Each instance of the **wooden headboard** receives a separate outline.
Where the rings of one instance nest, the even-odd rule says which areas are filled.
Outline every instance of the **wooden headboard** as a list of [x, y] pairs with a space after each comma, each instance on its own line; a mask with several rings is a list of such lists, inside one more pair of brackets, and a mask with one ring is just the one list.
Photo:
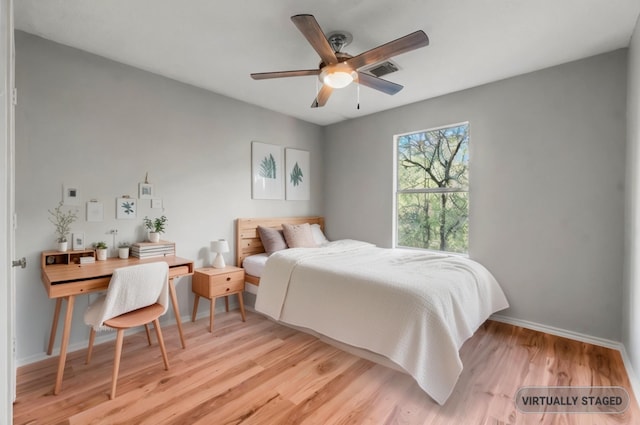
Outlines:
[[[324, 218], [319, 216], [313, 216], [309, 217], [294, 217], [272, 218], [238, 218], [236, 221], [236, 266], [241, 267], [244, 259], [248, 256], [263, 253], [265, 251], [257, 231], [257, 227], [260, 226], [281, 229], [283, 223], [292, 224], [302, 224], [306, 223], [313, 224], [319, 224], [324, 232]], [[246, 280], [251, 283], [258, 284], [258, 278], [247, 275]]]

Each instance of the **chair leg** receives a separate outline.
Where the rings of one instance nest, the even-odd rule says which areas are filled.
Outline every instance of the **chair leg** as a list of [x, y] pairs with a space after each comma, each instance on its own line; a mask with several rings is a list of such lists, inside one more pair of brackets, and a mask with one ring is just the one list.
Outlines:
[[116, 344], [114, 360], [114, 365], [112, 379], [112, 385], [110, 397], [111, 401], [115, 398], [116, 392], [116, 387], [119, 370], [123, 341], [124, 333], [124, 329], [118, 329], [117, 332]]
[[163, 338], [160, 326], [159, 321], [160, 320], [156, 319], [153, 321], [157, 336], [162, 355], [165, 368], [165, 370], [169, 370], [169, 366], [167, 354], [165, 347]]
[[148, 345], [151, 346], [152, 344], [151, 340], [151, 336], [149, 326], [148, 324], [145, 324], [145, 329], [148, 341]]
[[96, 332], [94, 328], [92, 327], [91, 327], [89, 339], [89, 342], [87, 356], [85, 364], [89, 364], [91, 360], [92, 355], [92, 351], [95, 339]]

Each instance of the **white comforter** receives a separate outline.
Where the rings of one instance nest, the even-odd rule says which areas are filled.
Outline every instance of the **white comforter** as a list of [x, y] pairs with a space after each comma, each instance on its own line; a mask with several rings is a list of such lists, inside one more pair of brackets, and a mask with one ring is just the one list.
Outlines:
[[280, 251], [271, 256], [261, 277], [256, 303], [257, 310], [275, 319], [289, 324], [308, 328], [339, 341], [383, 355], [401, 367], [414, 377], [420, 387], [438, 403], [443, 404], [450, 395], [463, 368], [459, 353], [460, 347], [492, 313], [508, 307], [505, 295], [492, 275], [481, 265], [464, 257], [420, 251], [378, 248], [368, 243], [350, 240], [339, 240], [320, 248], [299, 248]]

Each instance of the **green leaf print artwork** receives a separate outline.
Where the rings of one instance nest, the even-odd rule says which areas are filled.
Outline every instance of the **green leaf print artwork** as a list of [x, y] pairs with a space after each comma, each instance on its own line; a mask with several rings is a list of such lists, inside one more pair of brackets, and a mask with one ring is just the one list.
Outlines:
[[259, 176], [265, 178], [276, 179], [276, 161], [271, 153], [268, 157], [264, 157], [260, 164]]
[[303, 180], [303, 173], [297, 162], [296, 162], [290, 175], [291, 182], [294, 186], [298, 186]]

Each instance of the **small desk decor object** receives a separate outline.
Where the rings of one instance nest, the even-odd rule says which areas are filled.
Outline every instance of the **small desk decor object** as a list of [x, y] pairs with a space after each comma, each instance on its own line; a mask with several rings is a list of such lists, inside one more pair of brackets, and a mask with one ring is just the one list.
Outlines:
[[96, 257], [98, 261], [106, 261], [108, 257], [108, 247], [105, 241], [100, 241], [95, 243], [94, 242], [93, 246], [96, 252]]
[[145, 227], [148, 231], [148, 237], [149, 241], [155, 243], [159, 242], [160, 238], [160, 234], [165, 232], [166, 227], [168, 219], [164, 214], [160, 217], [156, 217], [155, 219], [151, 219], [147, 216], [144, 217], [143, 222]]
[[232, 266], [227, 266], [224, 268], [201, 268], [195, 270], [192, 279], [192, 290], [195, 294], [193, 311], [192, 316], [192, 322], [195, 322], [198, 308], [199, 298], [203, 297], [210, 300], [210, 315], [209, 332], [212, 333], [214, 324], [214, 310], [216, 298], [225, 297], [225, 311], [229, 311], [228, 295], [237, 294], [242, 321], [246, 321], [243, 299], [243, 295], [245, 280], [245, 274], [243, 268]]
[[131, 256], [138, 258], [145, 258], [160, 257], [172, 255], [175, 255], [176, 250], [174, 242], [160, 240], [156, 243], [152, 242], [142, 242], [131, 244], [130, 251]]
[[85, 233], [73, 233], [72, 236], [72, 249], [75, 250], [81, 250], [85, 249], [84, 234]]
[[212, 242], [210, 248], [212, 252], [216, 253], [216, 256], [213, 262], [212, 267], [220, 269], [225, 268], [225, 263], [224, 258], [222, 254], [229, 252], [229, 247], [228, 242], [224, 239], [220, 239]]

